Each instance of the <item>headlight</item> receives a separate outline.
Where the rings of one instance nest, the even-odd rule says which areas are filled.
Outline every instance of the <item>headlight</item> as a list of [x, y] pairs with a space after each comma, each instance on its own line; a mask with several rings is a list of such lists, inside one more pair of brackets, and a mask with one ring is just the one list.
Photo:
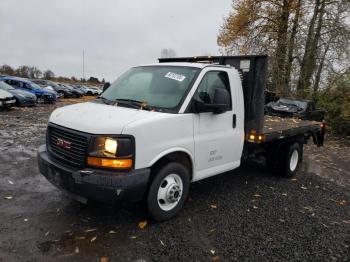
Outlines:
[[105, 143], [104, 147], [106, 152], [110, 153], [115, 155], [117, 151], [117, 145], [118, 145], [116, 140], [112, 138], [107, 138], [105, 139]]
[[134, 159], [134, 143], [132, 137], [111, 137], [94, 137], [90, 146], [89, 151], [88, 162], [87, 160], [89, 166], [98, 167], [111, 168], [128, 169], [132, 168]]

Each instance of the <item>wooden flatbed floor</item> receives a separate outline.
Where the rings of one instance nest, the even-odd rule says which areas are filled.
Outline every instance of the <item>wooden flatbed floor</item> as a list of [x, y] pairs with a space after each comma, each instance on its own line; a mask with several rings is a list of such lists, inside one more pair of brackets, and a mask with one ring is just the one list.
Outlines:
[[264, 115], [264, 125], [263, 132], [266, 136], [266, 140], [272, 140], [278, 137], [292, 136], [295, 135], [310, 131], [316, 131], [321, 129], [320, 123], [315, 121], [303, 120], [296, 118], [283, 118], [276, 116], [270, 116]]

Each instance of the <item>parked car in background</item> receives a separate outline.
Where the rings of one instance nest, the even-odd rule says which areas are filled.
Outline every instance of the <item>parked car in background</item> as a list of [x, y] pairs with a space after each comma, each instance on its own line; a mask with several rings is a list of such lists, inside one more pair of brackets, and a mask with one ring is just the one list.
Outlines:
[[296, 117], [305, 120], [323, 121], [325, 112], [321, 110], [316, 108], [315, 102], [308, 100], [297, 99], [287, 98], [280, 98], [275, 102], [271, 102], [267, 104], [265, 108], [266, 114], [274, 116], [287, 117]]
[[85, 94], [82, 91], [78, 90], [75, 89], [67, 84], [61, 83], [57, 83], [58, 85], [67, 89], [72, 93], [71, 97], [78, 98], [82, 97]]
[[98, 95], [98, 91], [88, 86], [82, 85], [75, 85], [76, 87], [83, 88], [85, 91], [85, 95], [91, 96]]
[[3, 90], [4, 90], [12, 94], [14, 97], [16, 101], [15, 101], [17, 106], [34, 106], [36, 103], [37, 99], [36, 95], [31, 93], [27, 91], [16, 89], [13, 87], [2, 81], [0, 81], [0, 89]]
[[73, 93], [68, 89], [64, 87], [60, 86], [54, 82], [49, 80], [39, 79], [32, 79], [31, 81], [35, 83], [44, 88], [46, 87], [50, 87], [51, 88], [55, 91], [57, 92], [59, 98], [67, 98], [72, 97]]
[[39, 103], [55, 103], [57, 99], [56, 95], [54, 92], [47, 90], [44, 89], [38, 85], [26, 79], [22, 78], [9, 76], [4, 76], [6, 77], [0, 77], [0, 81], [1, 80], [12, 86], [17, 89], [28, 91], [36, 95], [38, 104]]
[[87, 89], [82, 86], [78, 85], [70, 85], [71, 87], [77, 90], [80, 90], [85, 96], [87, 93]]
[[102, 94], [103, 91], [101, 91], [103, 90], [97, 87], [90, 86], [89, 88], [94, 90], [94, 92], [95, 90], [94, 95], [98, 95]]
[[2, 110], [6, 108], [13, 107], [11, 106], [15, 105], [16, 100], [15, 100], [14, 96], [10, 93], [4, 90], [0, 89], [0, 109]]

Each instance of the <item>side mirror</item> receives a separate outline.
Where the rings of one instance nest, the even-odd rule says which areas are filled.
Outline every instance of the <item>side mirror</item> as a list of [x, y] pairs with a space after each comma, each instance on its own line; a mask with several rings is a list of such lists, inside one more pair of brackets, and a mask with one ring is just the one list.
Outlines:
[[103, 87], [103, 92], [109, 88], [111, 84], [108, 82], [106, 82]]
[[229, 108], [230, 101], [230, 97], [229, 93], [226, 89], [220, 88], [216, 88], [215, 91], [214, 96], [213, 103], [205, 103], [201, 101], [194, 99], [194, 111], [197, 113], [207, 112], [211, 112], [214, 114], [220, 114], [226, 112]]

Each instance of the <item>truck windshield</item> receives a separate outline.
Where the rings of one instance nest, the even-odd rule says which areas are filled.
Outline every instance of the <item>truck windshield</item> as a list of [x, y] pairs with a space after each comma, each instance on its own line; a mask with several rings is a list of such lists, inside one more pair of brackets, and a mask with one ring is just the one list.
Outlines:
[[173, 110], [178, 107], [188, 92], [191, 85], [200, 68], [190, 67], [164, 66], [144, 66], [142, 67], [136, 67], [131, 69], [118, 78], [102, 95], [103, 98], [113, 101], [120, 100], [130, 100], [143, 102], [151, 107], [168, 109]]

